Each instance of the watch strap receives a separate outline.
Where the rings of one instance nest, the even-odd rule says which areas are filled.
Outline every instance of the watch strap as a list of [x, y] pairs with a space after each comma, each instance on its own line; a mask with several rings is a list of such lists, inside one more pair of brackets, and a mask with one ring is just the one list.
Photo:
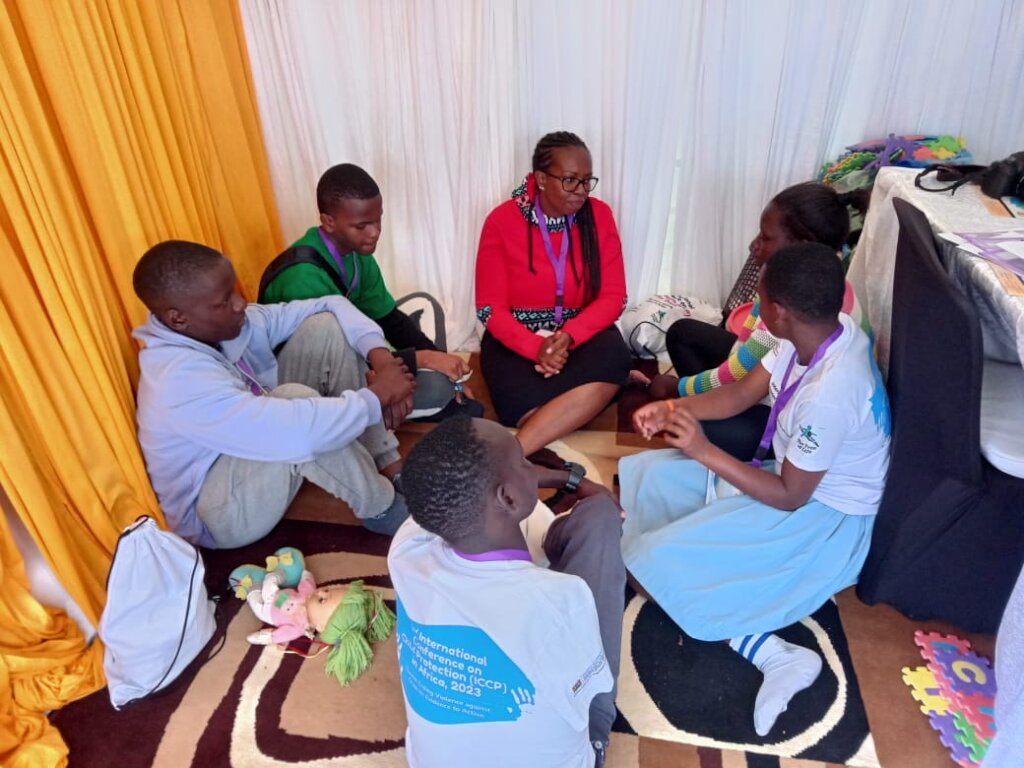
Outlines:
[[564, 486], [564, 490], [569, 493], [575, 493], [586, 474], [586, 469], [578, 463], [574, 462], [565, 462], [564, 468], [568, 471], [569, 476]]

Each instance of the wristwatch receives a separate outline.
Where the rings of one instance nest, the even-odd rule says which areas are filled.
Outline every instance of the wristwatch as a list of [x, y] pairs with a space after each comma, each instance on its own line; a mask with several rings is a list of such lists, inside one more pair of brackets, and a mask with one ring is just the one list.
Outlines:
[[586, 470], [581, 464], [574, 462], [564, 462], [564, 469], [568, 471], [569, 475], [567, 480], [563, 488], [567, 493], [575, 493], [586, 474]]

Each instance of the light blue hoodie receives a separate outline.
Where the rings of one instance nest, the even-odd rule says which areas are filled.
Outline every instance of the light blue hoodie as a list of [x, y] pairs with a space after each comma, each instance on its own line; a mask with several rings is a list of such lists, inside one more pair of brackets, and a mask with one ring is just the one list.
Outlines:
[[272, 305], [248, 304], [245, 321], [237, 338], [220, 344], [218, 349], [175, 332], [152, 316], [132, 334], [146, 346], [140, 353], [140, 377], [137, 412], [138, 434], [150, 479], [171, 530], [196, 545], [214, 546], [214, 539], [196, 514], [196, 503], [207, 472], [221, 454], [254, 460], [300, 463], [312, 459], [316, 454], [345, 446], [382, 418], [380, 402], [368, 389], [345, 392], [339, 397], [287, 399], [254, 395], [236, 363], [242, 357], [267, 390], [279, 385], [274, 348], [287, 340], [307, 317], [320, 312], [334, 313], [350, 345], [365, 358], [372, 348], [388, 348], [381, 329], [340, 295], [320, 298]]
[[1007, 604], [997, 634], [995, 654], [995, 674], [997, 690], [995, 698], [995, 723], [998, 730], [982, 761], [982, 768], [1019, 768], [1024, 750], [1024, 570], [1022, 570]]

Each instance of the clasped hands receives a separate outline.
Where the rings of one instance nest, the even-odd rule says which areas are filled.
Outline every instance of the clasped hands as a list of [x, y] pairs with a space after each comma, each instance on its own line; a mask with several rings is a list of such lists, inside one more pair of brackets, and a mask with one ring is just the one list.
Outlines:
[[559, 374], [568, 359], [569, 349], [573, 341], [572, 337], [563, 330], [558, 330], [544, 339], [537, 354], [535, 370], [546, 378]]
[[385, 348], [375, 348], [367, 355], [370, 369], [367, 373], [367, 387], [380, 401], [384, 425], [389, 430], [395, 429], [413, 409], [413, 398], [415, 390], [415, 378], [402, 361]]
[[692, 458], [697, 458], [709, 444], [698, 419], [693, 416], [687, 408], [683, 399], [669, 399], [649, 403], [635, 411], [633, 417], [633, 424], [638, 434], [649, 440], [660, 432], [668, 444], [679, 449]]

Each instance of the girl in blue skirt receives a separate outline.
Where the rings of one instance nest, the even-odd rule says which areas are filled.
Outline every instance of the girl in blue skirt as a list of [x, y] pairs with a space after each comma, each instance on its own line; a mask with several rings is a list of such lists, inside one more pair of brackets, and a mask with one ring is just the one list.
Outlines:
[[[855, 583], [866, 556], [888, 464], [890, 420], [886, 391], [873, 358], [870, 340], [849, 317], [840, 314], [844, 293], [844, 274], [835, 252], [821, 244], [803, 243], [781, 249], [767, 264], [760, 281], [761, 315], [770, 332], [783, 341], [742, 380], [697, 396], [651, 403], [635, 412], [633, 425], [645, 438], [661, 432], [675, 449], [649, 451], [620, 460], [622, 506], [629, 512], [623, 532], [624, 561], [635, 580], [688, 635], [705, 641], [724, 640], [765, 674], [754, 708], [755, 731], [766, 736], [795, 693], [813, 684], [822, 667], [816, 652], [788, 643], [770, 632], [811, 614], [837, 592]], [[754, 464], [743, 463], [706, 441], [699, 421], [729, 418], [767, 397], [773, 408]], [[773, 466], [760, 464], [771, 447], [777, 459]]]

